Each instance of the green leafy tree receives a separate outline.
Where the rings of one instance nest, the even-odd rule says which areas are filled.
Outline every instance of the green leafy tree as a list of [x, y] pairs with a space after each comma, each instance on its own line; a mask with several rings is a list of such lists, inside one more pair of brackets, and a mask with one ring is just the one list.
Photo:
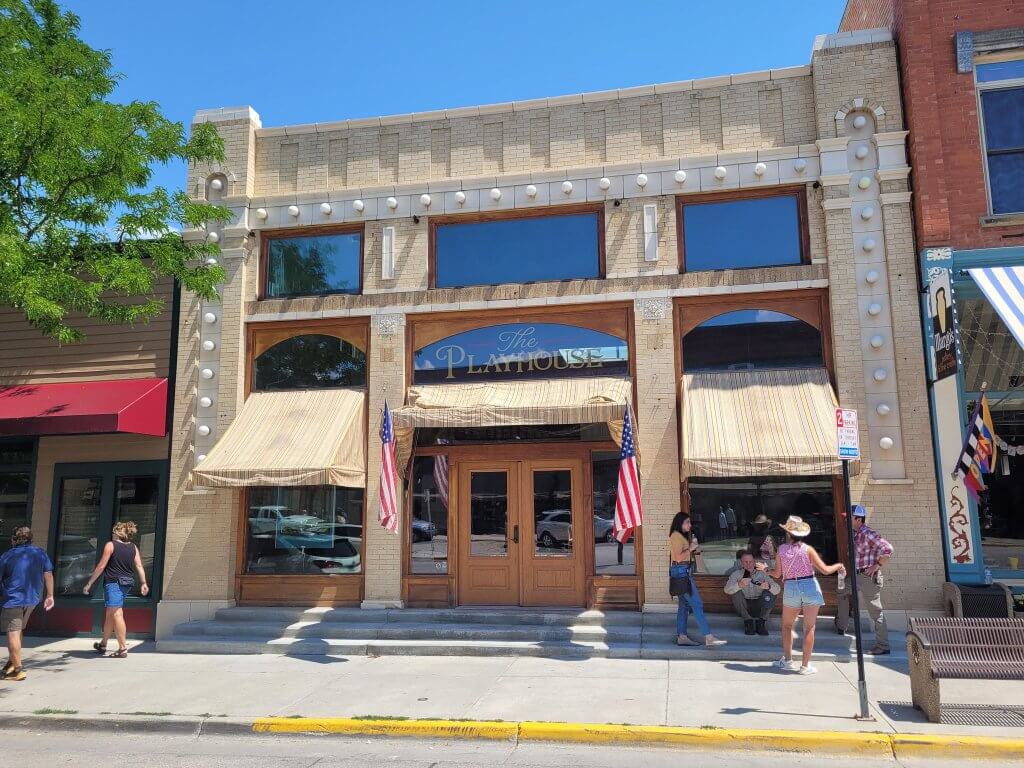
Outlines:
[[213, 244], [184, 242], [174, 229], [230, 220], [231, 212], [222, 207], [190, 200], [184, 192], [149, 187], [153, 165], [172, 161], [207, 162], [223, 160], [223, 144], [211, 125], [197, 125], [188, 137], [182, 124], [164, 118], [155, 102], [116, 103], [110, 100], [120, 76], [113, 72], [109, 53], [91, 48], [78, 37], [79, 19], [50, 0], [0, 0], [0, 306], [17, 308], [41, 333], [67, 343], [83, 337], [73, 324], [74, 313], [125, 325], [154, 318], [164, 307], [153, 291], [156, 278], [174, 276], [188, 289], [205, 298], [216, 299], [215, 285], [225, 277], [222, 269], [205, 261], [219, 249]]

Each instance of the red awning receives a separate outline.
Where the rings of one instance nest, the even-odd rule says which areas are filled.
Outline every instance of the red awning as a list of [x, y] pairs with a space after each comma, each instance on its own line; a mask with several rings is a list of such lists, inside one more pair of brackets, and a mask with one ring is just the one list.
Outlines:
[[0, 436], [21, 436], [118, 432], [162, 436], [166, 433], [167, 378], [146, 378], [144, 379], [95, 381], [68, 383], [21, 384], [0, 388]]

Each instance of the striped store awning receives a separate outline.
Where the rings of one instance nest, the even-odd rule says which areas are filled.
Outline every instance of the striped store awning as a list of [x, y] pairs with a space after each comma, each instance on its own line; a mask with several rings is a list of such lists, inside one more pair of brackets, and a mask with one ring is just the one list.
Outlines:
[[[682, 380], [681, 470], [683, 476], [720, 477], [831, 475], [841, 473], [841, 464], [837, 457], [835, 414], [837, 402], [825, 368], [810, 369], [752, 370], [686, 373]], [[851, 462], [851, 472], [856, 473], [860, 468]]]
[[1024, 349], [1024, 266], [1011, 267], [976, 268], [967, 270], [1008, 328], [1020, 346]]
[[230, 426], [208, 455], [192, 472], [194, 485], [229, 487], [255, 486], [334, 485], [353, 488], [365, 488], [365, 455], [366, 437], [365, 394], [363, 390], [336, 388], [332, 389], [252, 393]]
[[408, 389], [407, 405], [394, 411], [395, 427], [432, 428], [453, 428], [532, 425], [586, 424], [622, 420], [624, 409], [631, 401], [631, 383], [629, 379], [609, 377], [572, 378], [476, 383], [435, 384], [413, 386]]

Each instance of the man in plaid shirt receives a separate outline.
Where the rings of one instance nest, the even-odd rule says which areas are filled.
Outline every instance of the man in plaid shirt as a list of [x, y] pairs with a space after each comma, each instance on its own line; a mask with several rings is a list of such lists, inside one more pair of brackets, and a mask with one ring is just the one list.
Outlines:
[[[881, 598], [883, 583], [882, 569], [895, 551], [890, 543], [866, 524], [867, 512], [862, 505], [854, 505], [852, 509], [858, 590], [862, 607], [866, 609], [873, 623], [875, 638], [874, 646], [866, 653], [882, 656], [890, 653], [888, 634]], [[838, 598], [838, 611], [835, 623], [837, 633], [845, 635], [850, 619], [851, 585], [849, 579]]]

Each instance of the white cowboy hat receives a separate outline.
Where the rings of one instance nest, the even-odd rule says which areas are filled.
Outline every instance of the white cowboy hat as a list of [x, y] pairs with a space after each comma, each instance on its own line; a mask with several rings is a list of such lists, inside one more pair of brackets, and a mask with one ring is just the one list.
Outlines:
[[810, 525], [804, 521], [801, 517], [790, 515], [784, 524], [780, 524], [780, 527], [795, 537], [804, 537], [810, 534], [811, 530]]

